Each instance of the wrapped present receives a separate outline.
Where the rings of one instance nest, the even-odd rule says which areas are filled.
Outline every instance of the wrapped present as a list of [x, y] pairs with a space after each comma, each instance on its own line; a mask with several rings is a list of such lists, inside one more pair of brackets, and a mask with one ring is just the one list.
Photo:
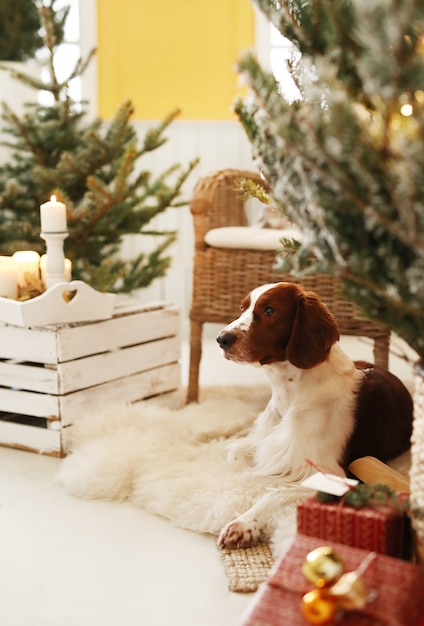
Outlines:
[[327, 503], [318, 501], [316, 496], [312, 496], [298, 505], [297, 510], [297, 531], [301, 534], [348, 545], [366, 550], [370, 550], [396, 557], [401, 557], [405, 555], [405, 540], [407, 525], [406, 517], [401, 506], [397, 506], [392, 503], [381, 503], [371, 506], [366, 505], [361, 508], [346, 505], [344, 498], [336, 502]]
[[[341, 626], [420, 626], [424, 617], [424, 572], [418, 566], [388, 556], [335, 543], [327, 544], [337, 556], [348, 576], [361, 572], [359, 579], [359, 593], [355, 583], [350, 584], [350, 596], [347, 591], [343, 602], [335, 601], [335, 614], [328, 610], [328, 602], [318, 600], [318, 605], [309, 613], [304, 613], [305, 597], [318, 589], [304, 574], [308, 555], [323, 546], [321, 539], [298, 535], [288, 551], [275, 565], [265, 583], [263, 583], [242, 619], [241, 626], [280, 626], [284, 624], [292, 626], [306, 626], [333, 623]], [[359, 598], [364, 600], [363, 604], [348, 601]], [[336, 584], [329, 591], [335, 590]]]

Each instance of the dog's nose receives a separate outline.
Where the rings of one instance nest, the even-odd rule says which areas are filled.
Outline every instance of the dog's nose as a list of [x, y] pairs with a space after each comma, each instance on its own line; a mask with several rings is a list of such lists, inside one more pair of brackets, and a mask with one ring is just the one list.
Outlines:
[[221, 332], [217, 337], [216, 339], [218, 343], [222, 349], [228, 349], [233, 345], [236, 340], [236, 335], [233, 334], [229, 332]]

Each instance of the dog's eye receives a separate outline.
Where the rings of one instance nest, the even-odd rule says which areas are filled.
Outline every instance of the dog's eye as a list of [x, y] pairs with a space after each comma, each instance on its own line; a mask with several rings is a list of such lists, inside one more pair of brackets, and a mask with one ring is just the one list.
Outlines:
[[275, 311], [272, 307], [268, 306], [264, 309], [264, 314], [267, 316], [271, 316], [273, 315]]

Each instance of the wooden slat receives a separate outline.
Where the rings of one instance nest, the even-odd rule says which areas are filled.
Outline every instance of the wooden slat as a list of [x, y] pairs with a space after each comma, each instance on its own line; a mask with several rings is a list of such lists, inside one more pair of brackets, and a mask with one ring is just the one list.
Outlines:
[[14, 390], [23, 390], [56, 395], [68, 393], [117, 378], [128, 375], [178, 360], [179, 356], [179, 342], [177, 338], [172, 337], [153, 342], [127, 348], [64, 363], [60, 363], [52, 369], [35, 365], [10, 362], [0, 362], [0, 385]]
[[0, 439], [1, 445], [39, 452], [38, 453], [55, 456], [62, 456], [62, 452], [61, 433], [57, 431], [29, 426], [23, 424], [0, 421]]
[[47, 418], [59, 416], [59, 404], [58, 400], [59, 396], [32, 392], [16, 389], [8, 389], [0, 388], [0, 412], [15, 413], [23, 415], [29, 415], [37, 417], [43, 417]]
[[[62, 426], [69, 426], [79, 419], [81, 415], [86, 415], [89, 410], [112, 406], [124, 406], [150, 397], [178, 389], [181, 383], [180, 378], [180, 366], [178, 362], [147, 371], [84, 390], [59, 397], [61, 420]], [[63, 428], [62, 433], [66, 434], [67, 428]]]
[[[178, 337], [171, 338], [120, 350], [58, 365], [59, 371], [24, 365], [11, 365], [9, 369], [5, 363], [0, 364], [0, 378], [2, 370], [9, 373], [8, 383], [13, 384], [11, 388], [0, 387], [0, 411], [44, 417], [58, 416], [60, 411], [58, 399], [63, 395], [74, 393], [115, 381], [118, 387], [122, 387], [122, 379], [131, 377], [144, 371], [148, 372], [149, 381], [154, 375], [154, 371], [178, 359], [180, 347]], [[29, 389], [18, 389], [18, 385], [25, 385]], [[5, 380], [1, 379], [4, 385]]]
[[0, 444], [8, 446], [55, 456], [63, 456], [68, 451], [72, 437], [72, 424], [80, 417], [86, 415], [91, 410], [98, 410], [105, 406], [114, 406], [122, 410], [127, 405], [149, 397], [169, 392], [178, 389], [180, 382], [180, 369], [179, 364], [172, 364], [117, 381], [65, 396], [60, 399], [62, 418], [59, 430], [33, 426], [0, 420]]
[[94, 354], [167, 336], [179, 334], [179, 312], [173, 305], [143, 304], [135, 299], [117, 311], [116, 315], [108, 320], [87, 323], [50, 326], [39, 328], [22, 328], [0, 324], [0, 358], [51, 364], [76, 358], [90, 354]]
[[34, 391], [42, 393], [58, 394], [59, 392], [57, 371], [55, 367], [52, 369], [41, 366], [6, 361], [0, 363], [0, 386], [15, 389], [24, 389], [28, 391]]
[[47, 328], [35, 329], [22, 328], [0, 324], [0, 358], [11, 359], [17, 359], [23, 361], [34, 361], [32, 362], [51, 364], [57, 362], [57, 354], [55, 333]]
[[148, 301], [146, 302], [138, 298], [124, 294], [119, 294], [115, 304], [113, 316], [117, 317], [130, 314], [131, 313], [157, 311], [165, 309], [176, 309], [175, 305], [170, 302], [159, 301]]
[[58, 364], [59, 394], [66, 394], [115, 380], [164, 365], [174, 361], [178, 360], [180, 342], [176, 336], [147, 343], [80, 359]]
[[146, 312], [138, 312], [122, 317], [118, 317], [91, 324], [59, 328], [57, 332], [57, 362], [64, 362], [90, 355], [98, 354], [119, 348], [143, 343], [179, 334], [180, 328], [179, 314], [175, 307], [163, 308]]

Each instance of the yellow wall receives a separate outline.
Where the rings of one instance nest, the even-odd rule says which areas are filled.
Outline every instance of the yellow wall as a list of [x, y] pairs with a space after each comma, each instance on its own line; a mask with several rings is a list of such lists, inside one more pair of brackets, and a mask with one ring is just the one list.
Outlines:
[[134, 118], [139, 119], [162, 119], [171, 109], [180, 108], [182, 113], [179, 119], [202, 120], [206, 119], [217, 120], [234, 119], [230, 108], [239, 89], [234, 64], [240, 52], [254, 45], [254, 18], [251, 0], [97, 0], [98, 28], [99, 112], [102, 117], [110, 119], [124, 99], [131, 99], [136, 109]]

